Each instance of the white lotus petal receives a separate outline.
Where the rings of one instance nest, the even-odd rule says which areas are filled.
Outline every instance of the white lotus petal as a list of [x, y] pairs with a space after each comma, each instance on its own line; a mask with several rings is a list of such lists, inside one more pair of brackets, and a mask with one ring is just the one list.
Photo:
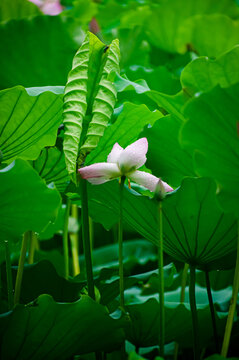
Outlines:
[[107, 162], [110, 163], [117, 163], [118, 160], [120, 155], [124, 149], [117, 143], [115, 143], [110, 153], [107, 158]]
[[116, 178], [120, 176], [120, 171], [117, 165], [117, 164], [102, 162], [103, 163], [98, 163], [94, 164], [81, 168], [78, 170], [82, 178], [86, 179], [93, 183], [93, 180], [95, 184], [99, 184]]
[[[131, 180], [137, 183], [154, 192], [156, 188], [159, 181], [159, 178], [151, 174], [142, 171], [138, 171], [138, 169], [128, 176], [130, 179]], [[173, 189], [166, 183], [162, 181], [162, 183], [164, 187], [166, 192], [171, 191], [173, 191]]]
[[118, 160], [118, 164], [121, 170], [122, 174], [126, 174], [131, 171], [140, 167], [146, 162], [146, 156], [145, 156], [148, 150], [148, 142], [146, 138], [141, 138], [135, 142], [125, 148], [120, 155]]

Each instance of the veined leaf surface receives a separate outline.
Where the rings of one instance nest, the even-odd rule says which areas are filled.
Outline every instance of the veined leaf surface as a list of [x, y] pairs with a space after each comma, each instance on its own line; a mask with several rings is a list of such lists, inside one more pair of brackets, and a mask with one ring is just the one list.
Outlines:
[[74, 57], [72, 70], [70, 71], [65, 89], [63, 116], [63, 120], [65, 125], [64, 144], [64, 149], [66, 160], [66, 165], [69, 173], [74, 174], [76, 170], [77, 161], [79, 165], [83, 162], [85, 157], [91, 150], [97, 146], [99, 140], [102, 136], [113, 111], [116, 99], [116, 91], [112, 82], [114, 74], [118, 71], [119, 57], [119, 49], [118, 40], [114, 40], [108, 48], [92, 33], [88, 33], [82, 45]]

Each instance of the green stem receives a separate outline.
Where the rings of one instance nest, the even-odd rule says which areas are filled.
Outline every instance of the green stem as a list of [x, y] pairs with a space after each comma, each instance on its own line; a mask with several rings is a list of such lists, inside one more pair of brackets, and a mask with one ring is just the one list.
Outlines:
[[[79, 274], [80, 274], [79, 252], [79, 242], [78, 231], [75, 233], [71, 233], [70, 236], [71, 243], [72, 261], [72, 265], [73, 275], [75, 276]], [[71, 207], [72, 211], [72, 216], [78, 223], [78, 206], [74, 204], [73, 203]]]
[[24, 266], [26, 255], [28, 243], [30, 232], [28, 231], [24, 233], [22, 243], [19, 261], [16, 280], [15, 286], [14, 301], [14, 303], [15, 305], [19, 303], [20, 297], [21, 287], [23, 274]]
[[216, 322], [215, 312], [212, 295], [211, 290], [209, 272], [207, 271], [205, 271], [205, 275], [207, 292], [209, 303], [211, 315], [213, 330], [215, 344], [216, 352], [219, 353], [219, 345], [217, 329]]
[[225, 330], [221, 354], [223, 357], [227, 357], [231, 334], [236, 306], [239, 287], [239, 220], [238, 223], [238, 234], [237, 251], [237, 255], [236, 264], [233, 283], [232, 297], [230, 303], [229, 311]]
[[31, 231], [30, 234], [30, 243], [28, 257], [28, 264], [33, 264], [34, 260], [34, 256], [36, 248], [37, 234], [33, 231]]
[[125, 178], [125, 176], [122, 176], [120, 180], [119, 202], [119, 215], [118, 236], [119, 256], [119, 279], [120, 299], [120, 306], [124, 312], [124, 281], [123, 260], [123, 193]]
[[196, 281], [195, 267], [191, 265], [190, 268], [190, 276], [189, 293], [190, 305], [192, 317], [193, 337], [193, 338], [194, 360], [198, 360], [200, 359], [199, 346], [199, 340], [198, 321], [198, 317], [196, 305], [195, 285]]
[[94, 282], [93, 278], [92, 259], [90, 240], [89, 231], [89, 225], [88, 206], [87, 185], [87, 183], [85, 179], [80, 179], [79, 186], [80, 186], [81, 198], [81, 211], [82, 231], [82, 235], [83, 243], [85, 258], [86, 272], [88, 289], [88, 293], [91, 298], [95, 300]]
[[70, 200], [68, 197], [66, 205], [64, 220], [63, 233], [63, 248], [64, 266], [64, 270], [65, 278], [68, 279], [69, 275], [69, 256], [68, 237], [68, 227], [70, 208]]
[[[181, 285], [180, 304], [183, 304], [185, 299], [185, 291], [187, 283], [187, 278], [189, 266], [189, 264], [185, 263], [184, 268], [182, 273], [181, 284]], [[175, 343], [174, 352], [174, 360], [177, 360], [178, 358], [179, 343]]]
[[13, 291], [12, 273], [11, 264], [10, 254], [8, 241], [6, 239], [5, 244], [5, 254], [6, 266], [7, 282], [8, 300], [8, 305], [10, 311], [12, 309], [14, 304]]
[[162, 201], [159, 201], [159, 215], [158, 219], [159, 231], [158, 261], [159, 275], [159, 279], [160, 283], [159, 288], [159, 310], [160, 314], [159, 335], [159, 353], [161, 357], [164, 357], [164, 351], [165, 329], [165, 322], [164, 301], [164, 279], [163, 258], [163, 227], [162, 206]]

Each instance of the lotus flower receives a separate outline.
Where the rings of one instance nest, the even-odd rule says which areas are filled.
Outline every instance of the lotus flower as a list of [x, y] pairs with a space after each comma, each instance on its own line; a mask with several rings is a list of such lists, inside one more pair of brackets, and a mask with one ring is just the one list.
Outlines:
[[63, 8], [61, 5], [59, 0], [30, 0], [30, 2], [31, 2], [38, 6], [44, 14], [49, 15], [57, 15], [62, 12]]
[[124, 149], [116, 142], [107, 158], [107, 162], [93, 164], [79, 169], [79, 173], [83, 179], [87, 179], [91, 184], [101, 184], [114, 179], [124, 176], [133, 181], [147, 188], [151, 191], [154, 191], [159, 183], [163, 184], [165, 191], [168, 192], [173, 190], [169, 185], [153, 175], [146, 172], [137, 170], [139, 168], [146, 163], [146, 154], [148, 150], [148, 142], [146, 138], [141, 138]]

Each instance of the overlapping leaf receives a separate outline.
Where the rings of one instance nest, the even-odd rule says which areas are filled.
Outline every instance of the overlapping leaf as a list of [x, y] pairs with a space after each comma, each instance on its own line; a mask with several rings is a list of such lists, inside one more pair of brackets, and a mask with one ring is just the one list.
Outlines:
[[70, 71], [65, 89], [63, 119], [65, 125], [64, 144], [64, 149], [66, 160], [66, 165], [69, 173], [74, 175], [76, 170], [77, 160], [80, 165], [86, 156], [97, 144], [104, 132], [113, 111], [116, 99], [116, 91], [112, 82], [114, 74], [118, 71], [119, 57], [119, 48], [118, 41], [114, 40], [110, 46], [106, 47], [95, 35], [88, 33], [84, 42], [74, 57], [72, 70]]
[[26, 161], [18, 159], [6, 168], [0, 171], [1, 212], [0, 215], [0, 239], [18, 240], [25, 231], [31, 230], [39, 232], [51, 221], [54, 221], [58, 211], [61, 201], [59, 193], [54, 189], [49, 189], [37, 173]]
[[[95, 302], [87, 296], [82, 296], [82, 298], [76, 302], [71, 304], [57, 303], [48, 295], [41, 295], [37, 300], [27, 306], [23, 305], [19, 305], [11, 312], [0, 317], [0, 323], [6, 325], [7, 320], [7, 328], [1, 339], [1, 360], [20, 359], [25, 360], [29, 359], [36, 360], [44, 359], [48, 360], [57, 359], [61, 360], [68, 359], [73, 356], [99, 350], [106, 350], [111, 351], [119, 346], [124, 339], [124, 334], [122, 328], [124, 321], [118, 320], [113, 320], [107, 313], [104, 307]], [[91, 331], [86, 331], [86, 329], [91, 329]]]
[[29, 96], [24, 88], [20, 86], [5, 90], [0, 92], [0, 161], [9, 163], [18, 157], [26, 159], [36, 159], [42, 149], [46, 146], [50, 146], [55, 144], [58, 127], [61, 121], [62, 107], [62, 101], [58, 96], [50, 92], [46, 92], [37, 96]]
[[239, 83], [225, 89], [216, 88], [192, 100], [185, 109], [185, 116], [189, 119], [183, 128], [182, 133], [182, 143], [188, 149], [194, 152], [195, 162], [195, 170], [202, 176], [210, 176], [217, 180], [219, 188], [219, 198], [225, 210], [236, 213], [239, 217], [239, 189], [238, 185], [239, 181], [239, 148], [238, 125], [238, 107]]

